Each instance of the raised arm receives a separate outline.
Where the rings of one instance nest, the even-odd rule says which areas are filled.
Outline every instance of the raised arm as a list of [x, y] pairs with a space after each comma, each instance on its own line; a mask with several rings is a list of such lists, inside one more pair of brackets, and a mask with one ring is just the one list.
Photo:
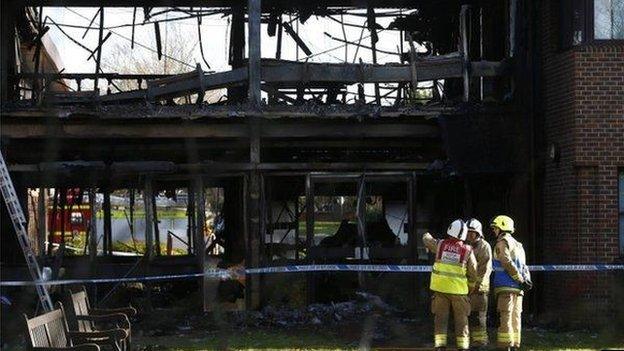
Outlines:
[[423, 236], [423, 242], [425, 246], [428, 250], [434, 254], [437, 254], [438, 242], [438, 240], [434, 238], [431, 234], [427, 232]]

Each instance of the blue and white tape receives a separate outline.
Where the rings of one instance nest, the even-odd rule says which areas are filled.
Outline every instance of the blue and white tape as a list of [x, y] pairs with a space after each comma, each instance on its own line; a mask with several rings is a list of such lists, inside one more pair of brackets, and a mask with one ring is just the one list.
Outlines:
[[[64, 285], [77, 284], [87, 284], [133, 282], [164, 281], [206, 277], [216, 279], [227, 279], [246, 274], [296, 273], [311, 272], [378, 272], [401, 273], [424, 273], [431, 272], [432, 265], [376, 265], [354, 264], [317, 264], [315, 265], [294, 265], [270, 267], [253, 268], [237, 270], [213, 269], [207, 270], [203, 273], [196, 273], [176, 275], [143, 276], [139, 277], [82, 279], [51, 280], [42, 282], [26, 281], [0, 281], [0, 286]], [[617, 271], [624, 270], [624, 264], [590, 264], [588, 265], [528, 265], [530, 271], [539, 272]]]
[[174, 275], [143, 276], [139, 277], [109, 278], [77, 279], [51, 280], [37, 282], [33, 281], [0, 281], [0, 286], [21, 286], [44, 285], [48, 286], [57, 285], [88, 284], [108, 283], [131, 282], [160, 281], [174, 280], [206, 277], [210, 278], [227, 279], [233, 277], [230, 271], [218, 269], [220, 270], [208, 270], [203, 273], [197, 273]]
[[[80, 279], [51, 280], [39, 282], [21, 280], [9, 281], [0, 281], [0, 286], [17, 286], [48, 285], [91, 284], [130, 282], [141, 282], [201, 278], [225, 279], [234, 278], [239, 275], [250, 274], [291, 273], [320, 272], [378, 272], [401, 273], [426, 273], [431, 272], [431, 266], [425, 265], [402, 265], [380, 264], [314, 264], [310, 265], [300, 265], [252, 268], [237, 271], [221, 269], [214, 269], [208, 270], [203, 273], [177, 274], [138, 277], [112, 278]], [[529, 270], [536, 272], [579, 272], [602, 271], [615, 271], [624, 270], [624, 264], [587, 264], [585, 265], [535, 265], [529, 266]]]
[[551, 272], [555, 271], [559, 272], [568, 271], [603, 271], [624, 270], [624, 265], [620, 264], [590, 264], [586, 265], [528, 265], [530, 271]]

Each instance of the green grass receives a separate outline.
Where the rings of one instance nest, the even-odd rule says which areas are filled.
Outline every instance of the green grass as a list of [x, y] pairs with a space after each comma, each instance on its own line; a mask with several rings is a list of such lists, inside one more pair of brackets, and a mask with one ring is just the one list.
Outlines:
[[226, 349], [233, 350], [355, 350], [357, 345], [348, 345], [346, 341], [341, 339], [337, 332], [324, 330], [293, 330], [289, 331], [253, 330], [231, 331], [226, 335], [221, 335], [217, 333], [212, 333], [205, 336], [187, 336], [183, 335], [175, 337], [168, 336], [135, 338], [135, 344], [140, 348], [152, 345], [153, 350], [181, 351], [214, 350]]
[[[271, 330], [267, 329], [255, 330], [231, 331], [227, 334], [222, 335], [215, 333], [193, 336], [185, 336], [137, 337], [135, 343], [141, 347], [152, 346], [154, 350], [180, 351], [185, 350], [216, 350], [220, 349], [239, 350], [356, 350], [358, 345], [358, 338], [349, 339], [341, 332], [341, 328], [337, 327], [333, 330], [329, 328], [313, 329], [284, 330], [280, 329]], [[531, 329], [524, 332], [523, 349], [540, 351], [561, 350], [587, 350], [624, 349], [624, 337], [615, 333], [593, 333], [584, 331], [566, 332], [555, 332]], [[376, 345], [380, 350], [389, 349], [393, 347], [426, 349], [429, 345], [417, 344], [412, 345], [404, 341], [395, 346], [391, 340], [381, 345]], [[491, 342], [495, 342], [493, 329], [490, 333]]]
[[[157, 209], [158, 219], [186, 219], [186, 209], [181, 208], [179, 209], [166, 209], [168, 210]], [[124, 220], [130, 216], [129, 210], [125, 210], [111, 209], [111, 218], [114, 219], [124, 219]], [[135, 210], [133, 215], [135, 219], [141, 219], [145, 217], [145, 213], [143, 209]], [[96, 215], [98, 219], [103, 219], [103, 211], [99, 210]]]
[[612, 331], [608, 332], [594, 333], [586, 331], [562, 332], [555, 332], [532, 329], [523, 331], [523, 348], [527, 350], [577, 350], [581, 350], [624, 349], [624, 333]]
[[[339, 222], [314, 221], [314, 232], [315, 236], [322, 236], [320, 237], [330, 236], [336, 233], [341, 223]], [[306, 222], [299, 222], [299, 229], [300, 233], [306, 233]]]

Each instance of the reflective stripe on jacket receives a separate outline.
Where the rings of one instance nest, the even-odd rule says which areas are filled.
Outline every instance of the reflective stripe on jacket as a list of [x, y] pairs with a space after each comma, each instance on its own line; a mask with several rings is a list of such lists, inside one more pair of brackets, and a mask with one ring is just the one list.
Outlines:
[[471, 252], [472, 248], [461, 241], [452, 239], [447, 239], [439, 241], [435, 262], [432, 269], [430, 289], [437, 292], [452, 294], [464, 295], [468, 295], [468, 284], [466, 263]]

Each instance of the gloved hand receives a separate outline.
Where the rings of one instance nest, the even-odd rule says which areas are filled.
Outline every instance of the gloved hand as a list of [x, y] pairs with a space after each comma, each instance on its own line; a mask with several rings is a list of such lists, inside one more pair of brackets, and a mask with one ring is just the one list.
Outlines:
[[520, 286], [523, 291], [528, 291], [532, 289], [533, 285], [533, 283], [529, 280], [523, 281], [525, 282], [520, 283]]

